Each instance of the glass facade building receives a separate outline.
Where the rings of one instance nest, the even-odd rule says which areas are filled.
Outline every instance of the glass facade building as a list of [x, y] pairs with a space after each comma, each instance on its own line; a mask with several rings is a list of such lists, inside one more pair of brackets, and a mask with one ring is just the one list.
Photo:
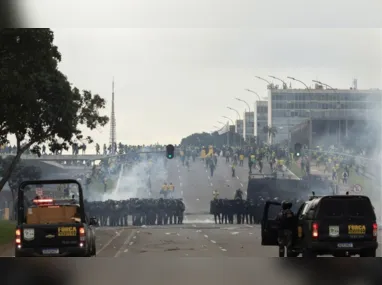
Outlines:
[[254, 112], [245, 112], [244, 115], [244, 136], [245, 140], [249, 140], [247, 139], [254, 137], [255, 133], [254, 128]]
[[240, 134], [243, 138], [244, 136], [244, 125], [243, 120], [236, 120], [236, 133]]
[[374, 120], [380, 119], [380, 112], [382, 108], [382, 90], [351, 90], [308, 89], [268, 89], [268, 125], [277, 129], [277, 134], [272, 143], [276, 143], [285, 140], [289, 140], [289, 136], [291, 128], [307, 120], [336, 120], [340, 122], [339, 127], [344, 129], [345, 133], [347, 132], [347, 120], [355, 121]]
[[268, 135], [263, 131], [264, 127], [268, 126], [268, 101], [256, 101], [255, 107], [256, 111], [255, 122], [255, 133], [258, 142], [267, 142], [268, 138]]

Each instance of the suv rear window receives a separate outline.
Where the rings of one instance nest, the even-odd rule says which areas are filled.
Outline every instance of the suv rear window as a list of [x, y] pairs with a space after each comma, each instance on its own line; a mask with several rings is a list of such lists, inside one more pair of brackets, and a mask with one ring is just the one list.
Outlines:
[[368, 199], [364, 198], [360, 198], [344, 198], [340, 199], [336, 198], [329, 198], [325, 199], [325, 198], [320, 201], [318, 217], [341, 217], [345, 216], [350, 217], [371, 217], [375, 220], [375, 214], [371, 203]]

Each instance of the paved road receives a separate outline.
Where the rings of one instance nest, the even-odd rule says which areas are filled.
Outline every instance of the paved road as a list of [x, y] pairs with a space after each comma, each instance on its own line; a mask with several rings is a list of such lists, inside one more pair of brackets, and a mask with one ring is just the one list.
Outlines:
[[[246, 193], [248, 174], [248, 167], [246, 163], [241, 167], [237, 167], [236, 174], [233, 178], [230, 165], [225, 163], [225, 159], [219, 159], [215, 173], [211, 176], [209, 172], [199, 160], [191, 164], [190, 170], [180, 164], [179, 160], [175, 159], [167, 162], [167, 171], [162, 178], [176, 186], [176, 195], [183, 198], [189, 213], [194, 213], [185, 217], [185, 225], [115, 228], [97, 228], [97, 257], [135, 258], [139, 256], [158, 257], [269, 257], [277, 257], [277, 247], [261, 247], [260, 242], [260, 227], [256, 225], [215, 225], [210, 215], [202, 214], [209, 212], [209, 202], [212, 196], [212, 190], [217, 189], [222, 197], [232, 198], [236, 189], [240, 188]], [[158, 174], [152, 183], [152, 189], [159, 189], [163, 181]], [[264, 173], [269, 172], [269, 166], [264, 164]], [[2, 255], [13, 256], [11, 250]]]

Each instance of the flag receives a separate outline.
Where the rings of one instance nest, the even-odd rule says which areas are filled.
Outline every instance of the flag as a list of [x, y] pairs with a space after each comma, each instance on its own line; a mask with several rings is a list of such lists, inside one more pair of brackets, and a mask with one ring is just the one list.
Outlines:
[[227, 122], [227, 124], [222, 127], [218, 132], [219, 135], [225, 134], [225, 133], [229, 132], [229, 122]]

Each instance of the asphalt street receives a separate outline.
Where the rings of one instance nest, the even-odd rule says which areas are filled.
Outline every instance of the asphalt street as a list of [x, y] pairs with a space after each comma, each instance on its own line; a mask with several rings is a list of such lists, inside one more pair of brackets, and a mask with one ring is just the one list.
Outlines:
[[[222, 198], [233, 198], [236, 189], [241, 188], [246, 194], [248, 177], [248, 166], [245, 162], [243, 167], [238, 166], [234, 178], [232, 175], [230, 163], [226, 163], [224, 158], [220, 158], [213, 176], [200, 160], [194, 161], [188, 170], [177, 158], [167, 162], [167, 182], [172, 182], [175, 186], [176, 197], [183, 197], [186, 207], [186, 212], [189, 213], [185, 218], [183, 225], [128, 227], [124, 228], [116, 227], [97, 228], [97, 257], [134, 258], [138, 256], [159, 257], [271, 257], [276, 257], [278, 252], [276, 247], [261, 247], [261, 233], [259, 225], [215, 225], [211, 217], [208, 213], [213, 190], [218, 190]], [[156, 180], [152, 185], [153, 192], [159, 191], [163, 181]], [[270, 173], [269, 165], [264, 164], [263, 173]], [[2, 256], [13, 256], [12, 249], [6, 252]], [[377, 256], [381, 256], [380, 249]]]

